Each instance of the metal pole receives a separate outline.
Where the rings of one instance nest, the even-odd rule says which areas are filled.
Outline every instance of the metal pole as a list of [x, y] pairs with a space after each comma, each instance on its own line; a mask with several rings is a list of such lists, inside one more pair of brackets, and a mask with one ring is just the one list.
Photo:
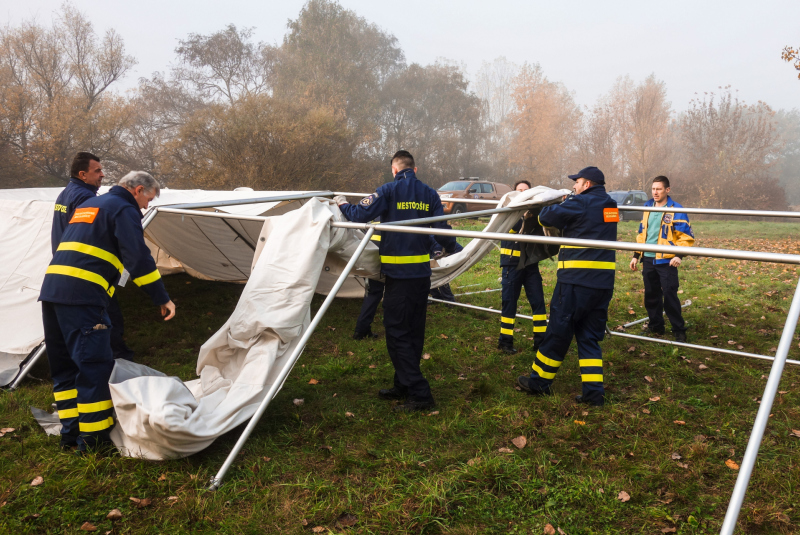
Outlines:
[[328, 191], [319, 191], [300, 194], [285, 195], [279, 196], [254, 198], [222, 201], [212, 201], [192, 203], [187, 203], [168, 205], [174, 208], [185, 209], [194, 209], [211, 208], [249, 204], [256, 204], [270, 202], [288, 201], [306, 199], [316, 197], [331, 197], [335, 193]]
[[750, 217], [777, 217], [800, 218], [800, 212], [778, 211], [752, 210], [719, 209], [701, 208], [691, 208], [683, 207], [679, 208], [632, 206], [623, 205], [618, 207], [620, 211], [659, 212], [697, 214], [720, 215], [728, 215]]
[[159, 210], [159, 206], [155, 206], [150, 209], [146, 213], [143, 218], [142, 223], [143, 230], [147, 228], [152, 221], [156, 216]]
[[31, 369], [46, 351], [46, 347], [43, 341], [36, 350], [36, 351], [20, 371], [17, 377], [8, 388], [10, 390], [15, 390], [27, 375]]
[[[649, 317], [645, 317], [625, 324], [624, 323], [623, 328], [625, 328], [638, 324], [645, 322], [649, 320]], [[685, 308], [691, 305], [692, 304], [691, 300], [687, 300], [686, 304], [681, 305], [681, 308]], [[666, 311], [662, 314], [666, 315]]]
[[215, 490], [219, 488], [224, 477], [265, 411], [267, 407], [283, 383], [303, 351], [306, 344], [318, 325], [354, 266], [359, 257], [369, 242], [374, 230], [369, 229], [328, 295], [325, 299], [306, 330], [303, 334], [294, 350], [287, 360], [283, 369], [268, 391], [217, 474], [211, 480], [209, 490]]
[[471, 295], [475, 294], [488, 293], [502, 291], [502, 287], [501, 289], [491, 289], [480, 291], [469, 292], [457, 294], [453, 294], [456, 296], [460, 296]]
[[772, 367], [767, 382], [743, 459], [721, 531], [721, 535], [732, 535], [734, 531], [764, 433], [779, 385], [789, 350], [793, 341], [794, 334], [800, 315], [800, 282], [799, 280], [788, 314]]

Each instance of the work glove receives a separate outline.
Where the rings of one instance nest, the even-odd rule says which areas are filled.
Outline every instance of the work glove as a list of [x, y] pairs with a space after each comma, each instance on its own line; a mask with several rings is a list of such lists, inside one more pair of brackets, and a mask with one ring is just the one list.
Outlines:
[[340, 206], [343, 204], [347, 204], [348, 202], [345, 196], [341, 195], [338, 195], [333, 198], [333, 201], [338, 205], [336, 206]]
[[439, 249], [435, 251], [432, 256], [435, 260], [441, 259], [444, 255], [444, 251], [441, 249]]

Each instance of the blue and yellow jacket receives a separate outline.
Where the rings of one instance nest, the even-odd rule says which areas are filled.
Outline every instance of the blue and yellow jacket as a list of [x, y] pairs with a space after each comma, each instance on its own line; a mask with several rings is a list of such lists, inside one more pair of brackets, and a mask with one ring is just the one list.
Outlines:
[[[383, 185], [373, 195], [363, 198], [358, 205], [344, 204], [340, 206], [341, 211], [348, 220], [365, 224], [379, 217], [381, 222], [386, 223], [444, 215], [440, 199], [436, 191], [417, 179], [413, 169], [409, 168], [398, 172], [394, 181]], [[383, 232], [380, 238], [379, 244], [382, 272], [387, 276], [400, 279], [431, 277], [429, 246], [430, 239], [428, 235], [393, 232]], [[448, 253], [453, 252], [456, 242], [454, 237], [437, 236], [436, 240], [443, 246]], [[438, 222], [424, 226], [446, 229], [451, 228], [444, 222]]]
[[[578, 195], [571, 196], [561, 204], [544, 207], [540, 212], [539, 221], [541, 225], [562, 230], [563, 237], [570, 238], [612, 241], [617, 240], [617, 223], [619, 216], [616, 202], [607, 194], [604, 186], [598, 185], [590, 188]], [[600, 249], [562, 245], [559, 249], [557, 278], [559, 282], [578, 285], [598, 289], [613, 289], [615, 273], [615, 251], [611, 249]]]
[[[663, 212], [660, 230], [657, 245], [683, 246], [688, 247], [693, 246], [695, 240], [687, 213], [675, 212]], [[636, 239], [637, 243], [646, 243], [648, 223], [650, 212], [643, 212], [643, 216]], [[667, 253], [656, 253], [653, 264], [668, 264], [675, 255]], [[678, 209], [683, 207], [668, 196], [665, 207]], [[654, 199], [649, 199], [644, 206], [651, 207], [655, 205]], [[633, 256], [640, 260], [643, 252], [635, 252]]]
[[74, 211], [45, 275], [39, 300], [71, 305], [107, 306], [124, 269], [128, 271], [134, 283], [147, 292], [155, 305], [164, 305], [170, 300], [150, 252], [144, 241], [141, 211], [132, 194], [123, 187], [115, 186], [106, 194], [86, 201]]
[[[501, 256], [500, 265], [501, 267], [512, 266], [516, 267], [518, 265], [520, 257], [520, 242], [507, 240], [501, 240], [500, 245], [500, 250]], [[510, 234], [518, 234], [522, 228], [523, 219], [520, 219], [509, 231]]]
[[51, 232], [51, 245], [53, 254], [55, 254], [57, 247], [66, 228], [76, 208], [89, 199], [96, 197], [98, 188], [88, 184], [77, 178], [72, 177], [66, 187], [59, 195], [56, 201], [54, 215]]

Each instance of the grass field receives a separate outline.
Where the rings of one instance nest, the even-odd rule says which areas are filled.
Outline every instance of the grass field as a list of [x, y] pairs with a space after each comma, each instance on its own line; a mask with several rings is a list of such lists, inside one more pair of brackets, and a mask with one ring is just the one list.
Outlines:
[[[398, 415], [375, 392], [391, 383], [392, 369], [382, 339], [358, 342], [350, 339], [361, 300], [336, 300], [281, 392], [277, 395], [219, 491], [204, 491], [242, 430], [238, 428], [191, 458], [160, 463], [110, 456], [78, 457], [58, 451], [57, 438], [45, 436], [32, 417], [28, 406], [48, 409], [53, 400], [46, 366], [39, 367], [17, 392], [0, 392], [0, 427], [16, 428], [0, 439], [0, 533], [77, 533], [87, 521], [101, 533], [527, 533], [544, 534], [548, 523], [565, 533], [713, 533], [719, 530], [737, 473], [725, 461], [740, 464], [771, 363], [608, 337], [603, 344], [608, 405], [591, 409], [572, 402], [581, 389], [574, 344], [556, 379], [553, 398], [529, 398], [513, 388], [515, 378], [531, 368], [530, 321], [517, 321], [519, 354], [511, 357], [496, 351], [500, 315], [438, 305], [429, 306], [424, 367], [439, 405], [434, 413]], [[795, 266], [690, 258], [681, 267], [682, 298], [694, 301], [685, 312], [690, 342], [773, 355], [799, 274]], [[179, 310], [172, 322], [162, 323], [142, 292], [127, 287], [121, 294], [129, 345], [135, 349], [138, 361], [186, 380], [193, 379], [198, 348], [227, 319], [243, 287], [176, 276], [165, 279]], [[800, 533], [800, 439], [789, 435], [800, 426], [800, 369], [787, 365], [740, 518], [740, 533]], [[694, 229], [700, 246], [800, 253], [796, 224], [757, 222], [697, 222]], [[618, 252], [616, 289], [610, 310], [610, 328], [644, 316], [641, 274], [628, 271], [629, 254]], [[500, 287], [497, 250], [452, 285], [455, 293]], [[500, 309], [500, 294], [496, 292], [459, 297], [459, 301]], [[541, 265], [548, 299], [555, 282], [555, 266], [550, 262]], [[620, 240], [633, 241], [636, 224], [620, 224]], [[788, 358], [800, 358], [797, 334]], [[113, 522], [105, 517], [113, 509], [120, 509], [122, 518]], [[520, 450], [511, 441], [523, 435], [528, 444]], [[373, 329], [383, 334], [381, 309]], [[523, 297], [519, 313], [531, 313]], [[474, 223], [462, 223], [460, 228], [480, 228]], [[30, 485], [38, 475], [44, 483]]]

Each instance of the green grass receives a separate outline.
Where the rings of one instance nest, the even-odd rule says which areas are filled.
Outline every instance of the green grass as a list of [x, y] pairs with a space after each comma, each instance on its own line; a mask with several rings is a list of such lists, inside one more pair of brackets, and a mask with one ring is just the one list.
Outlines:
[[[519, 355], [507, 356], [496, 351], [500, 315], [435, 305], [429, 308], [425, 351], [432, 357], [421, 364], [438, 402], [438, 414], [397, 415], [375, 392], [391, 383], [392, 368], [382, 340], [357, 342], [350, 339], [361, 300], [336, 300], [280, 393], [275, 398], [218, 492], [204, 491], [242, 430], [238, 428], [191, 458], [157, 463], [113, 456], [76, 457], [58, 451], [57, 438], [44, 436], [27, 407], [49, 408], [52, 398], [49, 381], [29, 379], [15, 393], [0, 392], [0, 426], [17, 428], [0, 440], [0, 533], [76, 533], [87, 520], [106, 533], [311, 533], [314, 527], [357, 533], [542, 533], [547, 522], [569, 533], [659, 533], [674, 526], [678, 533], [715, 533], [719, 530], [737, 473], [725, 465], [726, 460], [741, 461], [770, 363], [608, 337], [603, 343], [608, 404], [600, 409], [576, 406], [571, 399], [581, 390], [574, 344], [555, 381], [555, 397], [530, 398], [512, 388], [517, 375], [528, 372], [532, 359], [529, 321], [517, 322]], [[681, 267], [682, 297], [694, 300], [685, 313], [691, 342], [765, 354], [774, 353], [799, 272], [784, 265], [690, 258]], [[227, 319], [243, 287], [176, 276], [165, 279], [179, 310], [175, 320], [162, 323], [142, 292], [127, 287], [121, 293], [129, 343], [138, 352], [136, 360], [187, 380], [193, 378], [198, 347]], [[800, 369], [787, 365], [762, 447], [740, 518], [741, 533], [798, 533], [800, 522], [800, 439], [788, 435], [800, 426]], [[697, 222], [698, 245], [798, 253], [795, 225], [781, 223]], [[610, 310], [610, 328], [644, 315], [641, 274], [628, 271], [628, 253], [618, 253], [617, 289]], [[500, 287], [497, 250], [452, 285], [455, 293]], [[500, 309], [500, 292], [460, 297], [464, 302]], [[552, 292], [556, 272], [550, 262], [542, 265], [546, 296]], [[620, 224], [620, 240], [634, 240], [635, 223]], [[105, 516], [113, 508], [121, 509], [123, 518], [113, 524]], [[347, 513], [358, 519], [348, 528], [337, 520]], [[519, 451], [510, 441], [525, 435], [528, 445]], [[138, 507], [129, 497], [150, 498], [150, 506]], [[40, 366], [32, 374], [46, 379], [47, 366]], [[796, 334], [790, 358], [800, 358]], [[36, 475], [45, 478], [42, 486], [29, 486]], [[373, 329], [382, 334], [381, 309]], [[625, 503], [616, 499], [622, 490], [632, 497]], [[531, 313], [522, 298], [519, 313]], [[480, 228], [473, 223], [462, 223], [459, 228]]]

